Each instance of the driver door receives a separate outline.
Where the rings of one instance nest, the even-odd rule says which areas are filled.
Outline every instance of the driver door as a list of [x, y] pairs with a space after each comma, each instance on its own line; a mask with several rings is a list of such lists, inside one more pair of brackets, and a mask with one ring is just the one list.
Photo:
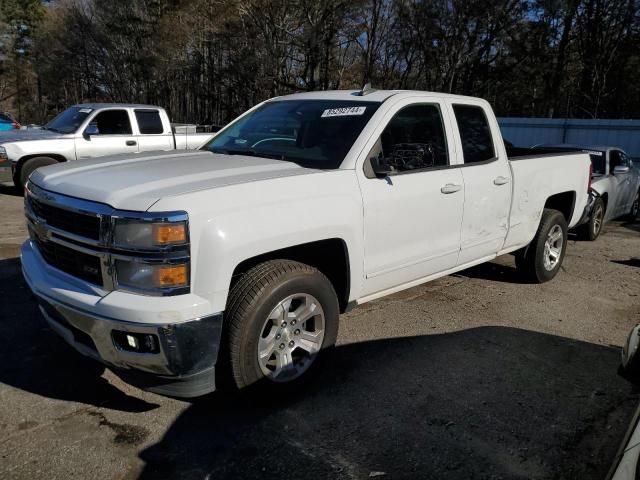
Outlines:
[[133, 134], [131, 126], [131, 121], [128, 110], [123, 109], [111, 109], [99, 111], [89, 122], [81, 135], [76, 138], [76, 157], [78, 160], [109, 155], [125, 153], [138, 153], [138, 147], [137, 137]]
[[[369, 295], [412, 282], [456, 266], [460, 247], [460, 234], [465, 194], [462, 174], [457, 164], [445, 107], [425, 97], [425, 103], [416, 103], [415, 99], [405, 100], [388, 114], [374, 137], [374, 145], [370, 147], [359, 177], [364, 206], [365, 279], [363, 293]], [[371, 168], [371, 161], [387, 163], [393, 171], [384, 178], [377, 178]]]

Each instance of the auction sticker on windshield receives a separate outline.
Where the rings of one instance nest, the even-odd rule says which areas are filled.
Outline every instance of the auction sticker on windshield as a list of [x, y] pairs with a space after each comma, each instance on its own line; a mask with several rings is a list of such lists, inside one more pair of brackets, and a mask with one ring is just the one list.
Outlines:
[[366, 112], [366, 107], [362, 106], [357, 107], [343, 107], [339, 108], [327, 109], [322, 113], [321, 118], [333, 117], [340, 116], [355, 116], [362, 115]]

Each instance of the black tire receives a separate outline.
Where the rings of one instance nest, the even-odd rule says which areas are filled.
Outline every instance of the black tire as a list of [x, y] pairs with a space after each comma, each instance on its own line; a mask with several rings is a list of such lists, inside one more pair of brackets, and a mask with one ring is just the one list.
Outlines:
[[595, 241], [600, 236], [604, 223], [604, 218], [606, 211], [605, 205], [602, 198], [597, 198], [594, 203], [592, 211], [588, 222], [578, 228], [577, 232], [581, 240]]
[[[553, 209], [544, 209], [538, 229], [534, 238], [528, 246], [516, 253], [516, 266], [526, 280], [532, 283], [544, 283], [554, 278], [560, 269], [564, 258], [568, 237], [566, 219], [562, 213]], [[562, 243], [558, 260], [550, 270], [545, 265], [545, 244], [550, 233], [557, 225], [562, 233]]]
[[291, 295], [304, 294], [312, 295], [319, 302], [325, 316], [324, 325], [324, 337], [321, 347], [321, 351], [334, 345], [337, 337], [339, 314], [339, 307], [335, 290], [327, 277], [313, 267], [297, 262], [286, 260], [271, 260], [255, 266], [242, 276], [232, 289], [227, 303], [226, 316], [226, 330], [221, 351], [223, 357], [221, 361], [222, 365], [229, 367], [233, 385], [239, 389], [262, 384], [272, 388], [281, 388], [304, 379], [317, 364], [321, 354], [317, 354], [311, 359], [309, 367], [298, 377], [289, 381], [276, 382], [265, 375], [258, 360], [258, 344], [264, 330], [265, 323], [274, 309], [282, 301]]
[[14, 178], [14, 184], [18, 179], [19, 184], [16, 184], [16, 187], [23, 189], [29, 177], [33, 171], [40, 167], [51, 165], [58, 163], [58, 161], [52, 158], [48, 157], [34, 157], [24, 162], [21, 166], [17, 174]]

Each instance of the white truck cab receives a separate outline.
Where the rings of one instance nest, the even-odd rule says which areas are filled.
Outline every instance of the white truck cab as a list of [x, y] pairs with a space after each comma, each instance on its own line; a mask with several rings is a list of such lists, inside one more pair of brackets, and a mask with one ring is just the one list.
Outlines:
[[515, 253], [517, 266], [531, 283], [549, 281], [559, 272], [567, 244], [567, 229], [577, 224], [587, 207], [590, 163], [588, 154], [518, 150], [514, 158], [507, 155], [494, 114], [486, 101], [474, 98], [419, 91], [334, 91], [305, 93], [276, 98], [257, 105], [222, 130], [198, 152], [142, 154], [51, 166], [33, 172], [26, 187], [25, 208], [31, 238], [22, 247], [23, 273], [48, 323], [76, 349], [105, 363], [126, 380], [159, 393], [181, 396], [198, 396], [216, 389], [216, 377], [228, 374], [239, 389], [262, 383], [272, 386], [298, 381], [336, 339], [339, 314], [357, 305], [469, 267], [507, 253]]
[[187, 126], [178, 128], [181, 132], [173, 127], [165, 110], [154, 105], [92, 103], [76, 105], [64, 110], [41, 129], [18, 130], [11, 132], [0, 132], [0, 169], [10, 168], [15, 185], [22, 188], [30, 174], [37, 168], [58, 163], [119, 154], [136, 154], [153, 151], [180, 150], [198, 148], [212, 138], [212, 134], [190, 132]]

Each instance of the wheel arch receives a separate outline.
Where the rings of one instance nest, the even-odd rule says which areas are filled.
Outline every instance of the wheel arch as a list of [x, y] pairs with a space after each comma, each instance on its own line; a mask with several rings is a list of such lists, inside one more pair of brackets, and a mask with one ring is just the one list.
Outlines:
[[21, 169], [26, 162], [34, 158], [44, 157], [53, 159], [60, 163], [68, 161], [65, 156], [58, 154], [52, 154], [46, 153], [40, 154], [32, 154], [26, 155], [22, 157], [17, 161], [16, 166], [14, 170], [14, 175], [19, 177]]
[[566, 219], [567, 224], [570, 224], [572, 218], [574, 213], [576, 201], [576, 191], [567, 191], [552, 195], [548, 197], [543, 208], [550, 209], [554, 209], [560, 211]]
[[606, 215], [608, 204], [608, 192], [604, 192], [600, 197], [602, 200], [604, 204], [604, 212]]
[[291, 246], [263, 253], [246, 259], [237, 264], [232, 273], [229, 291], [233, 288], [242, 275], [253, 267], [268, 260], [281, 259], [296, 261], [315, 267], [326, 276], [332, 284], [337, 295], [341, 313], [346, 311], [349, 300], [351, 288], [351, 271], [348, 247], [346, 242], [340, 238], [330, 238]]

